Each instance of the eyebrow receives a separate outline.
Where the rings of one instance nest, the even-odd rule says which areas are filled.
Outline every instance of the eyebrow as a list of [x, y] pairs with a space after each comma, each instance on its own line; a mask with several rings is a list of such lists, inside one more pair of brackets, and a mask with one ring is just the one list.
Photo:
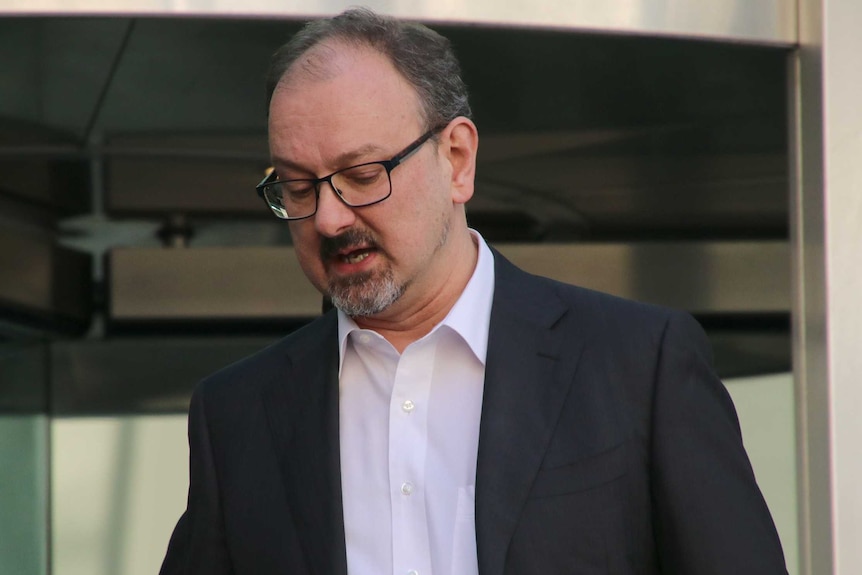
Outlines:
[[[384, 151], [382, 147], [376, 144], [369, 143], [347, 152], [342, 153], [335, 157], [332, 165], [337, 166], [336, 170], [340, 170], [365, 161], [371, 162], [385, 160], [390, 158], [382, 158], [367, 159], [373, 154], [378, 154], [383, 155]], [[276, 158], [272, 158], [272, 163], [280, 180], [284, 176], [279, 173], [278, 167], [280, 166], [287, 170], [297, 172], [305, 175], [304, 179], [316, 179], [318, 176], [308, 169], [287, 159]]]

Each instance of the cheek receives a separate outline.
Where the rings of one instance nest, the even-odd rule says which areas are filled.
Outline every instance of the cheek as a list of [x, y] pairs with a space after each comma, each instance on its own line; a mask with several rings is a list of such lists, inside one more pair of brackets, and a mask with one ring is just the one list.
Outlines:
[[443, 169], [432, 162], [430, 162], [410, 180], [404, 179], [402, 194], [399, 195], [399, 217], [402, 222], [413, 221], [406, 227], [415, 234], [422, 228], [431, 226], [440, 219], [441, 215], [450, 209], [452, 205], [451, 197]]

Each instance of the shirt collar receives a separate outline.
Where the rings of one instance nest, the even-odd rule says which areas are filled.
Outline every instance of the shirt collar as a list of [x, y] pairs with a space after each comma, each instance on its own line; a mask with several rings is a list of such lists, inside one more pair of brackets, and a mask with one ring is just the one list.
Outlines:
[[[470, 279], [456, 302], [445, 318], [425, 337], [445, 326], [455, 332], [466, 342], [477, 359], [484, 365], [486, 360], [489, 327], [495, 280], [493, 255], [485, 241], [477, 231], [470, 229], [470, 233], [478, 249], [477, 263]], [[352, 319], [341, 311], [337, 309], [339, 345], [339, 374], [344, 360], [347, 339], [350, 333], [362, 330]]]

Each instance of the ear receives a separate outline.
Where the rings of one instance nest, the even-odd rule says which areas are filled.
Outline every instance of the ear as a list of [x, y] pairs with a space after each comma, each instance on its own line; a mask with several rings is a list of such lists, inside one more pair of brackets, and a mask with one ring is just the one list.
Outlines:
[[478, 132], [474, 123], [466, 117], [458, 117], [451, 122], [441, 134], [441, 140], [443, 151], [451, 166], [450, 182], [453, 202], [457, 204], [464, 204], [473, 196], [477, 154], [478, 148]]

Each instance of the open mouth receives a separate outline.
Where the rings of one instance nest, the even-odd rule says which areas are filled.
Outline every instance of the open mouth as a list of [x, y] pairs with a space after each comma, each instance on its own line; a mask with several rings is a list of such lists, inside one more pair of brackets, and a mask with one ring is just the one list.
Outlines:
[[370, 234], [352, 230], [335, 237], [328, 238], [324, 237], [321, 241], [320, 252], [322, 260], [340, 264], [353, 265], [360, 264], [379, 249], [374, 239]]
[[366, 259], [374, 250], [374, 248], [363, 248], [365, 249], [354, 250], [340, 255], [340, 259], [345, 262], [349, 264], [355, 264], [360, 262]]

